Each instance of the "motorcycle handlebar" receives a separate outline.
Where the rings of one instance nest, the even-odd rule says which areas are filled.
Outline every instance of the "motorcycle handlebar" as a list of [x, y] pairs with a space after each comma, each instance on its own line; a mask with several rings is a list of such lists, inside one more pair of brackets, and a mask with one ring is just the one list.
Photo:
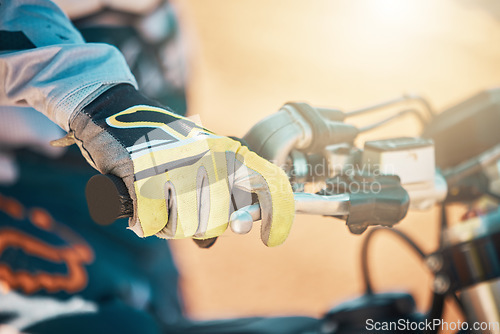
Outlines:
[[[325, 192], [320, 194], [302, 193], [294, 193], [296, 214], [310, 214], [328, 216], [346, 219], [348, 227], [352, 233], [359, 234], [366, 230], [367, 226], [374, 225], [392, 226], [402, 220], [408, 211], [409, 203], [409, 195], [399, 182], [399, 178], [394, 176], [380, 176], [372, 180], [380, 185], [379, 191], [375, 193], [369, 192], [350, 193], [344, 192]], [[116, 219], [124, 217], [133, 217], [133, 203], [122, 180], [114, 175], [95, 175], [89, 180], [86, 190], [86, 196], [90, 214], [93, 220], [100, 224], [105, 225], [112, 223]], [[253, 222], [261, 219], [261, 212], [259, 204], [255, 204], [240, 209], [232, 213], [229, 220], [230, 226], [233, 231], [240, 234], [248, 233], [252, 229]]]
[[[121, 179], [113, 175], [103, 175], [99, 174], [94, 176], [88, 181], [86, 189], [86, 197], [90, 214], [93, 220], [100, 224], [105, 225], [109, 224], [119, 218], [127, 217], [131, 217], [133, 213], [132, 202], [125, 185]], [[306, 193], [294, 193], [296, 214], [310, 214], [336, 216], [344, 216], [349, 214], [349, 194], [341, 194], [328, 196]], [[243, 229], [236, 226], [239, 224], [251, 223], [261, 219], [260, 214], [260, 207], [257, 203], [256, 204], [243, 208], [233, 213], [230, 218], [231, 226], [235, 231]]]

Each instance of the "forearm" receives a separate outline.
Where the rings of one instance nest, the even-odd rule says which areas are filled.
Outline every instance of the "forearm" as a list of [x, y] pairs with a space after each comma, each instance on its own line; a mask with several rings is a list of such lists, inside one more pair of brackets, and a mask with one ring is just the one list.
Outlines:
[[120, 52], [115, 48], [106, 44], [86, 44], [81, 36], [68, 19], [52, 2], [43, 0], [19, 1], [6, 0], [1, 2], [0, 11], [0, 29], [3, 37], [0, 43], [0, 105], [28, 105], [47, 115], [50, 119], [66, 130], [72, 114], [78, 109], [82, 108], [101, 92], [117, 83], [128, 83], [136, 86], [136, 82]]

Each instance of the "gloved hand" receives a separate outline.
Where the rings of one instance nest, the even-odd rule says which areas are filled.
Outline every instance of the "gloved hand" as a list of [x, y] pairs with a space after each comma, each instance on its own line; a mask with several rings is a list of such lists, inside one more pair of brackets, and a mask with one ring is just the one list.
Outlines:
[[[275, 246], [281, 244], [289, 234], [294, 215], [294, 202], [293, 193], [286, 174], [278, 167], [256, 155], [238, 142], [227, 137], [219, 136], [197, 125], [193, 122], [156, 105], [144, 97], [130, 85], [118, 85], [108, 90], [72, 117], [69, 125], [71, 132], [88, 162], [103, 174], [114, 174], [123, 180], [133, 201], [134, 214], [130, 221], [130, 228], [140, 236], [156, 235], [165, 238], [185, 238], [206, 239], [221, 235], [227, 229], [230, 213], [250, 203], [251, 192], [256, 194], [262, 209], [261, 238], [266, 246]], [[231, 196], [242, 189], [247, 196]]]

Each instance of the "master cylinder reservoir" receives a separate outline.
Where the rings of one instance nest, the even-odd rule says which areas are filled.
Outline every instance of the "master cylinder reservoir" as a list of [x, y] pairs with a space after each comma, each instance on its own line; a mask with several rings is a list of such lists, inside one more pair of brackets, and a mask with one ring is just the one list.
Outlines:
[[446, 196], [447, 190], [446, 181], [440, 173], [436, 171], [434, 149], [433, 141], [429, 139], [409, 137], [401, 137], [382, 140], [370, 141], [365, 143], [362, 158], [362, 169], [366, 169], [366, 172], [377, 174], [392, 175], [396, 175], [400, 177], [402, 186], [406, 189], [410, 197], [410, 207], [414, 209], [424, 210], [429, 208], [437, 202], [443, 201]]

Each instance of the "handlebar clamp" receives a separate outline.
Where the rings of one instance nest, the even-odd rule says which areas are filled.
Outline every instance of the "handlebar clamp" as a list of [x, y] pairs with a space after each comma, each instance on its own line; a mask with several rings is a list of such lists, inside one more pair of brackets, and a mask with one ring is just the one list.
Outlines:
[[[391, 227], [403, 219], [406, 215], [409, 207], [410, 201], [408, 193], [401, 185], [399, 177], [391, 175], [369, 176], [357, 175], [349, 177], [344, 175], [328, 180], [328, 186], [323, 192], [340, 192], [346, 191], [350, 193], [350, 200], [349, 213], [346, 223], [351, 233], [356, 234], [362, 234], [370, 225], [379, 225]], [[353, 187], [354, 183], [358, 186]]]

